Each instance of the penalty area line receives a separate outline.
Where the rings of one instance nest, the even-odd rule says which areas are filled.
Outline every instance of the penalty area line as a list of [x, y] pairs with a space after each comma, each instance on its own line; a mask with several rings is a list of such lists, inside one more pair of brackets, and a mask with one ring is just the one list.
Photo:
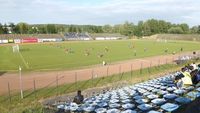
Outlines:
[[29, 69], [29, 66], [25, 60], [22, 54], [21, 53], [20, 51], [19, 53], [20, 57], [22, 60], [22, 61], [27, 69]]

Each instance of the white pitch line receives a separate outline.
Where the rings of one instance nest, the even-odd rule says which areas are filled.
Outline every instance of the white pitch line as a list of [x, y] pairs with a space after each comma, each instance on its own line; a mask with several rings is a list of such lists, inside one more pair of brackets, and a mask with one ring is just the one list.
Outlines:
[[19, 54], [23, 62], [27, 69], [29, 69], [29, 66], [22, 55], [20, 51]]
[[148, 60], [136, 59], [137, 60], [145, 62], [151, 62]]

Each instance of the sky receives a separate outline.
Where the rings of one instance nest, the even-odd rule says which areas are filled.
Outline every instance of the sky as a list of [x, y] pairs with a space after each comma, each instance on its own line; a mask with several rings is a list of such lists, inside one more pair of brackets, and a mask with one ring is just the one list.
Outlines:
[[79, 24], [81, 25], [86, 24], [103, 25], [107, 24], [111, 24], [111, 25], [124, 23], [125, 21], [129, 21], [135, 24], [141, 20], [145, 21], [145, 20], [154, 18], [155, 19], [160, 19], [174, 23], [186, 23], [192, 26], [196, 25], [200, 25], [200, 0], [0, 0], [0, 23], [5, 23], [12, 22], [16, 23], [21, 22], [26, 22], [30, 24], [45, 24], [49, 23], [64, 24]]

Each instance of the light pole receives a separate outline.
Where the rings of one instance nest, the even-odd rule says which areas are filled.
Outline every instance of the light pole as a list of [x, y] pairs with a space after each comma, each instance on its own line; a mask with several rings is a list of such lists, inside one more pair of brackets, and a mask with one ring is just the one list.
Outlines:
[[19, 65], [19, 74], [20, 86], [21, 98], [22, 99], [23, 99], [23, 95], [22, 84], [22, 80], [21, 71], [21, 67]]

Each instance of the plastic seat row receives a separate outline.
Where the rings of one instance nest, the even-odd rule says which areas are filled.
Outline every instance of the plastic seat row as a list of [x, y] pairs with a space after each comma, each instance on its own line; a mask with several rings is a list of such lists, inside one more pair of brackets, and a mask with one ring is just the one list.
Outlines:
[[173, 84], [173, 79], [174, 77], [177, 73], [169, 75], [148, 81], [145, 82], [120, 88], [115, 90], [111, 90], [85, 99], [83, 104], [79, 105], [78, 105], [74, 103], [68, 103], [62, 104], [57, 106], [58, 109], [70, 112], [82, 112], [111, 113], [140, 113], [145, 112], [154, 113], [171, 112], [179, 108], [181, 105], [189, 103], [196, 98], [200, 96], [200, 87], [198, 86], [194, 87], [194, 86], [187, 87], [182, 89], [178, 89], [176, 88], [174, 82]]

